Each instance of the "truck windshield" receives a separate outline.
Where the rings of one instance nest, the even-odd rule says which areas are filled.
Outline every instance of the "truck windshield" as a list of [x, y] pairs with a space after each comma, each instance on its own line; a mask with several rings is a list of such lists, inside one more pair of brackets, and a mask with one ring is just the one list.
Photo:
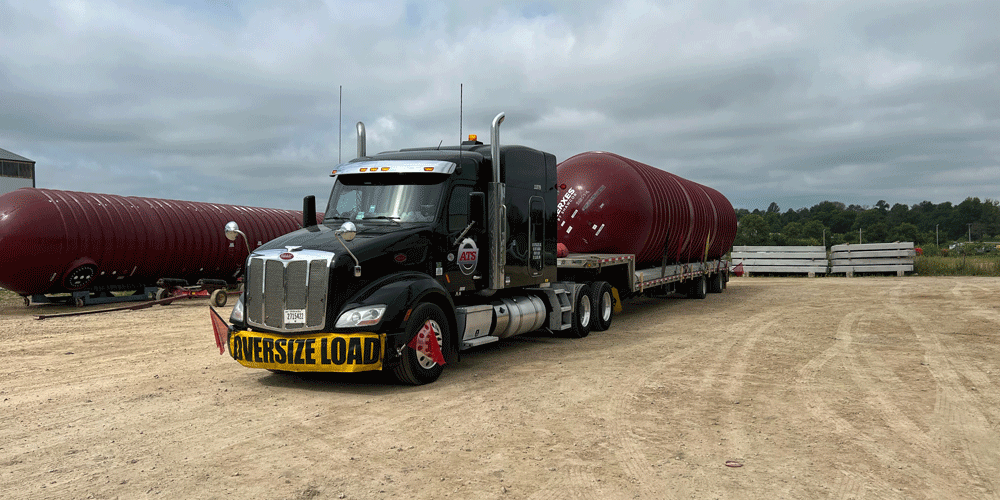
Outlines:
[[398, 223], [419, 223], [432, 222], [437, 219], [443, 184], [448, 175], [434, 174], [354, 174], [337, 176], [325, 214], [325, 220], [351, 220], [357, 222], [387, 221]]

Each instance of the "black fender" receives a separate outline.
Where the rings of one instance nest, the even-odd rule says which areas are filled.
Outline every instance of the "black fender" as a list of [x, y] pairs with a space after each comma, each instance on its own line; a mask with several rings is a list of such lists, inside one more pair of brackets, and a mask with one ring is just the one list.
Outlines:
[[448, 320], [450, 336], [449, 347], [444, 354], [446, 362], [457, 362], [458, 336], [454, 302], [447, 290], [435, 279], [428, 274], [412, 271], [403, 271], [378, 278], [361, 289], [342, 307], [337, 316], [348, 310], [365, 305], [385, 304], [386, 308], [379, 331], [391, 334], [386, 346], [387, 354], [394, 355], [397, 348], [407, 343], [412, 339], [402, 339], [400, 334], [404, 331], [410, 311], [419, 304], [425, 302], [433, 303], [441, 308]]

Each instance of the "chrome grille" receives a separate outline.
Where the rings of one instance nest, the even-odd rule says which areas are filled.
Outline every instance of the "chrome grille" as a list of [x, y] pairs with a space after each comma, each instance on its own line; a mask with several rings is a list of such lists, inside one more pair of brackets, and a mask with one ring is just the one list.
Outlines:
[[[245, 308], [249, 325], [282, 332], [296, 332], [320, 329], [325, 324], [329, 274], [335, 253], [310, 250], [293, 251], [293, 259], [283, 260], [278, 257], [285, 252], [280, 250], [268, 250], [255, 253], [249, 259]], [[301, 311], [305, 311], [305, 321], [286, 323], [286, 311]]]

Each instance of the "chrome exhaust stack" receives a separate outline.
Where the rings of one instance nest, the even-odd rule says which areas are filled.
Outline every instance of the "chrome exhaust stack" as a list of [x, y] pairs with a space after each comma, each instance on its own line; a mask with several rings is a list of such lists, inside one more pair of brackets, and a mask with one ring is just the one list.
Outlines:
[[502, 111], [493, 120], [491, 130], [491, 150], [493, 173], [493, 180], [489, 185], [488, 197], [489, 201], [488, 218], [489, 233], [491, 237], [490, 252], [490, 290], [496, 290], [504, 289], [505, 284], [506, 242], [507, 238], [506, 227], [505, 184], [501, 181], [503, 167], [501, 161], [499, 128], [506, 115]]
[[362, 158], [366, 156], [366, 140], [365, 127], [363, 123], [359, 121], [356, 126], [357, 132], [357, 145], [358, 157]]

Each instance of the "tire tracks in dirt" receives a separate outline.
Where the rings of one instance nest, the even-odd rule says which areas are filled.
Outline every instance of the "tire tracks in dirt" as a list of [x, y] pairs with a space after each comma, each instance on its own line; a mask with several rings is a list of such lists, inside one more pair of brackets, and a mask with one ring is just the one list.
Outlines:
[[[881, 304], [845, 313], [838, 327], [835, 344], [800, 368], [797, 387], [811, 412], [817, 420], [830, 423], [835, 433], [849, 439], [887, 469], [918, 468], [904, 473], [916, 484], [924, 483], [927, 487], [923, 492], [931, 497], [954, 497], [956, 478], [939, 474], [946, 464], [966, 470], [973, 487], [995, 499], [994, 488], [984, 470], [981, 450], [976, 450], [973, 439], [965, 433], [975, 429], [989, 429], [979, 412], [967, 412], [970, 406], [976, 406], [957, 374], [937, 336], [931, 332], [933, 322], [902, 302], [903, 283], [889, 290]], [[900, 395], [908, 394], [906, 380], [900, 378], [881, 358], [878, 343], [866, 342], [867, 333], [890, 331], [890, 325], [903, 325], [905, 339], [912, 338], [920, 347], [938, 386], [935, 413], [942, 414], [949, 427], [959, 431], [957, 439], [965, 457], [952, 457], [948, 449], [951, 445], [932, 429], [928, 432], [905, 414], [897, 402]], [[817, 392], [822, 374], [838, 369], [838, 365], [847, 371], [852, 384], [851, 390], [863, 411], [874, 413], [885, 425], [863, 428], [854, 424], [830, 405], [828, 396]], [[835, 498], [863, 498], [867, 492], [879, 497], [896, 494], [884, 475], [842, 470], [835, 489]], [[894, 450], [883, 443], [905, 443]], [[961, 296], [962, 291], [952, 290], [952, 295]]]
[[[901, 284], [890, 290], [886, 304], [900, 318], [908, 324], [925, 353], [926, 364], [937, 384], [937, 393], [934, 413], [937, 418], [931, 431], [942, 452], [957, 451], [971, 486], [977, 488], [980, 498], [999, 498], [995, 478], [1000, 477], [1000, 471], [996, 464], [1000, 463], [1000, 452], [984, 446], [986, 435], [993, 432], [987, 417], [989, 409], [962, 381], [981, 377], [975, 374], [969, 374], [952, 361], [957, 355], [946, 348], [938, 332], [944, 331], [936, 324], [938, 319], [928, 317], [904, 302], [904, 290]], [[968, 293], [966, 284], [958, 283], [950, 291], [953, 296], [960, 299]]]
[[[783, 318], [768, 308], [733, 325], [731, 332], [699, 335], [704, 332], [693, 332], [699, 339], [691, 346], [658, 358], [641, 371], [634, 372], [621, 379], [616, 389], [615, 395], [604, 409], [606, 417], [611, 423], [609, 427], [612, 443], [618, 445], [614, 451], [620, 465], [632, 484], [636, 485], [641, 498], [657, 499], [685, 498], [699, 492], [691, 489], [689, 481], [665, 483], [645, 452], [647, 445], [633, 428], [632, 407], [639, 394], [646, 390], [661, 388], [665, 373], [675, 364], [683, 360], [706, 358], [697, 383], [687, 400], [693, 405], [704, 404], [711, 394], [721, 392], [723, 399], [735, 400], [742, 385], [750, 353], [763, 334]], [[744, 428], [737, 426], [727, 432], [729, 438], [728, 456], [738, 458], [746, 455], [749, 447]], [[657, 347], [666, 350], [670, 349], [670, 336], [662, 336], [657, 339]], [[731, 410], [725, 415], [731, 418], [735, 410]]]

